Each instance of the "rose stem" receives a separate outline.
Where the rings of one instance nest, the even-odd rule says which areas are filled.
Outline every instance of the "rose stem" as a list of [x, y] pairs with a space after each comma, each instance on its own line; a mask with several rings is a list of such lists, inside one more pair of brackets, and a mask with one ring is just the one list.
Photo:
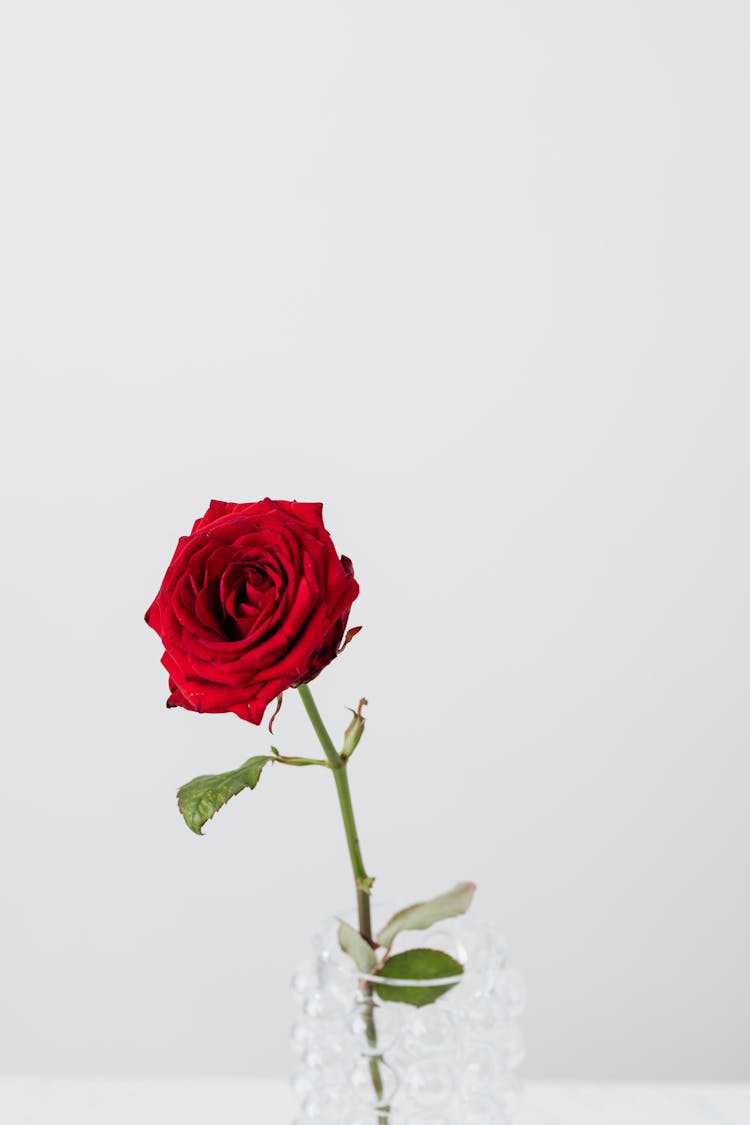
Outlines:
[[[372, 931], [369, 892], [369, 881], [362, 856], [356, 825], [347, 773], [347, 761], [338, 753], [321, 717], [308, 685], [303, 683], [297, 689], [312, 725], [333, 772], [339, 800], [355, 883], [360, 933], [370, 946], [374, 946]], [[372, 1000], [372, 986], [367, 982], [365, 989], [368, 998], [366, 1021], [366, 1037], [371, 1048], [377, 1046]], [[380, 1056], [371, 1056], [369, 1064], [374, 1089], [379, 1101], [383, 1097], [383, 1086], [379, 1063]], [[378, 1125], [388, 1125], [388, 1107], [385, 1112], [378, 1114]]]

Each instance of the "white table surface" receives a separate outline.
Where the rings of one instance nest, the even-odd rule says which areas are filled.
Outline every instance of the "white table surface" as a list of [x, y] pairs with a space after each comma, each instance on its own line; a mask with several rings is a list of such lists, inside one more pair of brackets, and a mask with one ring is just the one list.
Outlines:
[[[285, 1083], [260, 1079], [167, 1079], [81, 1078], [42, 1076], [0, 1076], [0, 1124], [5, 1125], [192, 1125], [291, 1125], [295, 1114], [294, 1100]], [[750, 1084], [597, 1084], [528, 1082], [524, 1106], [518, 1117], [518, 1125], [750, 1125]]]

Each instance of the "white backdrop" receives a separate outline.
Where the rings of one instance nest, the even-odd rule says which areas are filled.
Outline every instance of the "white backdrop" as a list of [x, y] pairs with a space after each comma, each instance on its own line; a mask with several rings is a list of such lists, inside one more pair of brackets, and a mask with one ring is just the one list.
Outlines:
[[[229, 768], [269, 745], [268, 733], [234, 719], [166, 711], [160, 643], [141, 621], [178, 538], [213, 497], [322, 499], [337, 547], [353, 558], [363, 590], [351, 619], [366, 628], [318, 682], [318, 701], [335, 730], [347, 724], [345, 706], [368, 694], [370, 723], [351, 772], [367, 861], [382, 896], [399, 904], [475, 877], [478, 912], [501, 923], [527, 980], [530, 1076], [748, 1078], [750, 903], [748, 896], [748, 398], [750, 10], [744, 0], [421, 3], [44, 2], [4, 3], [0, 17], [2, 306], [3, 704], [0, 1069], [15, 1070], [283, 1073], [287, 1067], [288, 977], [320, 917], [347, 904], [351, 889], [333, 788], [324, 772], [276, 770], [222, 813], [199, 840], [178, 819], [173, 791], [193, 774]], [[299, 701], [290, 696], [274, 731], [282, 753], [312, 750]]]

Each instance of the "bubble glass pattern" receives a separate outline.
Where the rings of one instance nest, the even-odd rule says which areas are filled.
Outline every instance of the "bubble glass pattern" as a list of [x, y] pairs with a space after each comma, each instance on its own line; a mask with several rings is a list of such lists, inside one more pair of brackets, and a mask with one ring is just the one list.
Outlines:
[[376, 979], [361, 973], [337, 944], [337, 919], [329, 920], [314, 937], [313, 956], [298, 968], [291, 982], [299, 1010], [290, 1035], [296, 1059], [292, 1082], [300, 1103], [296, 1125], [511, 1125], [521, 1089], [515, 1072], [523, 1058], [523, 1043], [517, 1019], [524, 1007], [524, 986], [518, 973], [507, 965], [504, 941], [494, 929], [466, 917], [442, 922], [427, 931], [399, 934], [393, 953], [409, 948], [438, 948], [452, 955], [463, 967], [463, 972], [439, 999], [421, 1007], [378, 997], [373, 988]]

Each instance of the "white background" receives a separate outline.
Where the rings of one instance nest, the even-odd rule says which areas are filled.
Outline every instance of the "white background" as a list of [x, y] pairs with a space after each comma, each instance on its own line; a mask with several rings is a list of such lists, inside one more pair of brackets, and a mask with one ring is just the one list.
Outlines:
[[[2, 410], [2, 704], [0, 1070], [280, 1074], [287, 1070], [288, 975], [321, 917], [348, 904], [349, 878], [333, 788], [326, 773], [276, 769], [224, 811], [199, 840], [178, 819], [173, 791], [193, 774], [229, 768], [270, 745], [267, 732], [235, 719], [166, 711], [160, 643], [141, 621], [179, 537], [213, 497], [322, 499], [337, 548], [353, 557], [363, 591], [351, 618], [366, 628], [318, 682], [318, 701], [336, 731], [347, 723], [345, 706], [368, 694], [370, 725], [351, 771], [366, 856], [380, 896], [400, 904], [472, 876], [480, 883], [476, 912], [499, 922], [529, 983], [527, 1074], [569, 1077], [748, 1078], [750, 902], [748, 896], [748, 398], [750, 10], [744, 0], [426, 3], [6, 2], [0, 14]], [[282, 753], [313, 750], [298, 699], [289, 696], [274, 731]]]

